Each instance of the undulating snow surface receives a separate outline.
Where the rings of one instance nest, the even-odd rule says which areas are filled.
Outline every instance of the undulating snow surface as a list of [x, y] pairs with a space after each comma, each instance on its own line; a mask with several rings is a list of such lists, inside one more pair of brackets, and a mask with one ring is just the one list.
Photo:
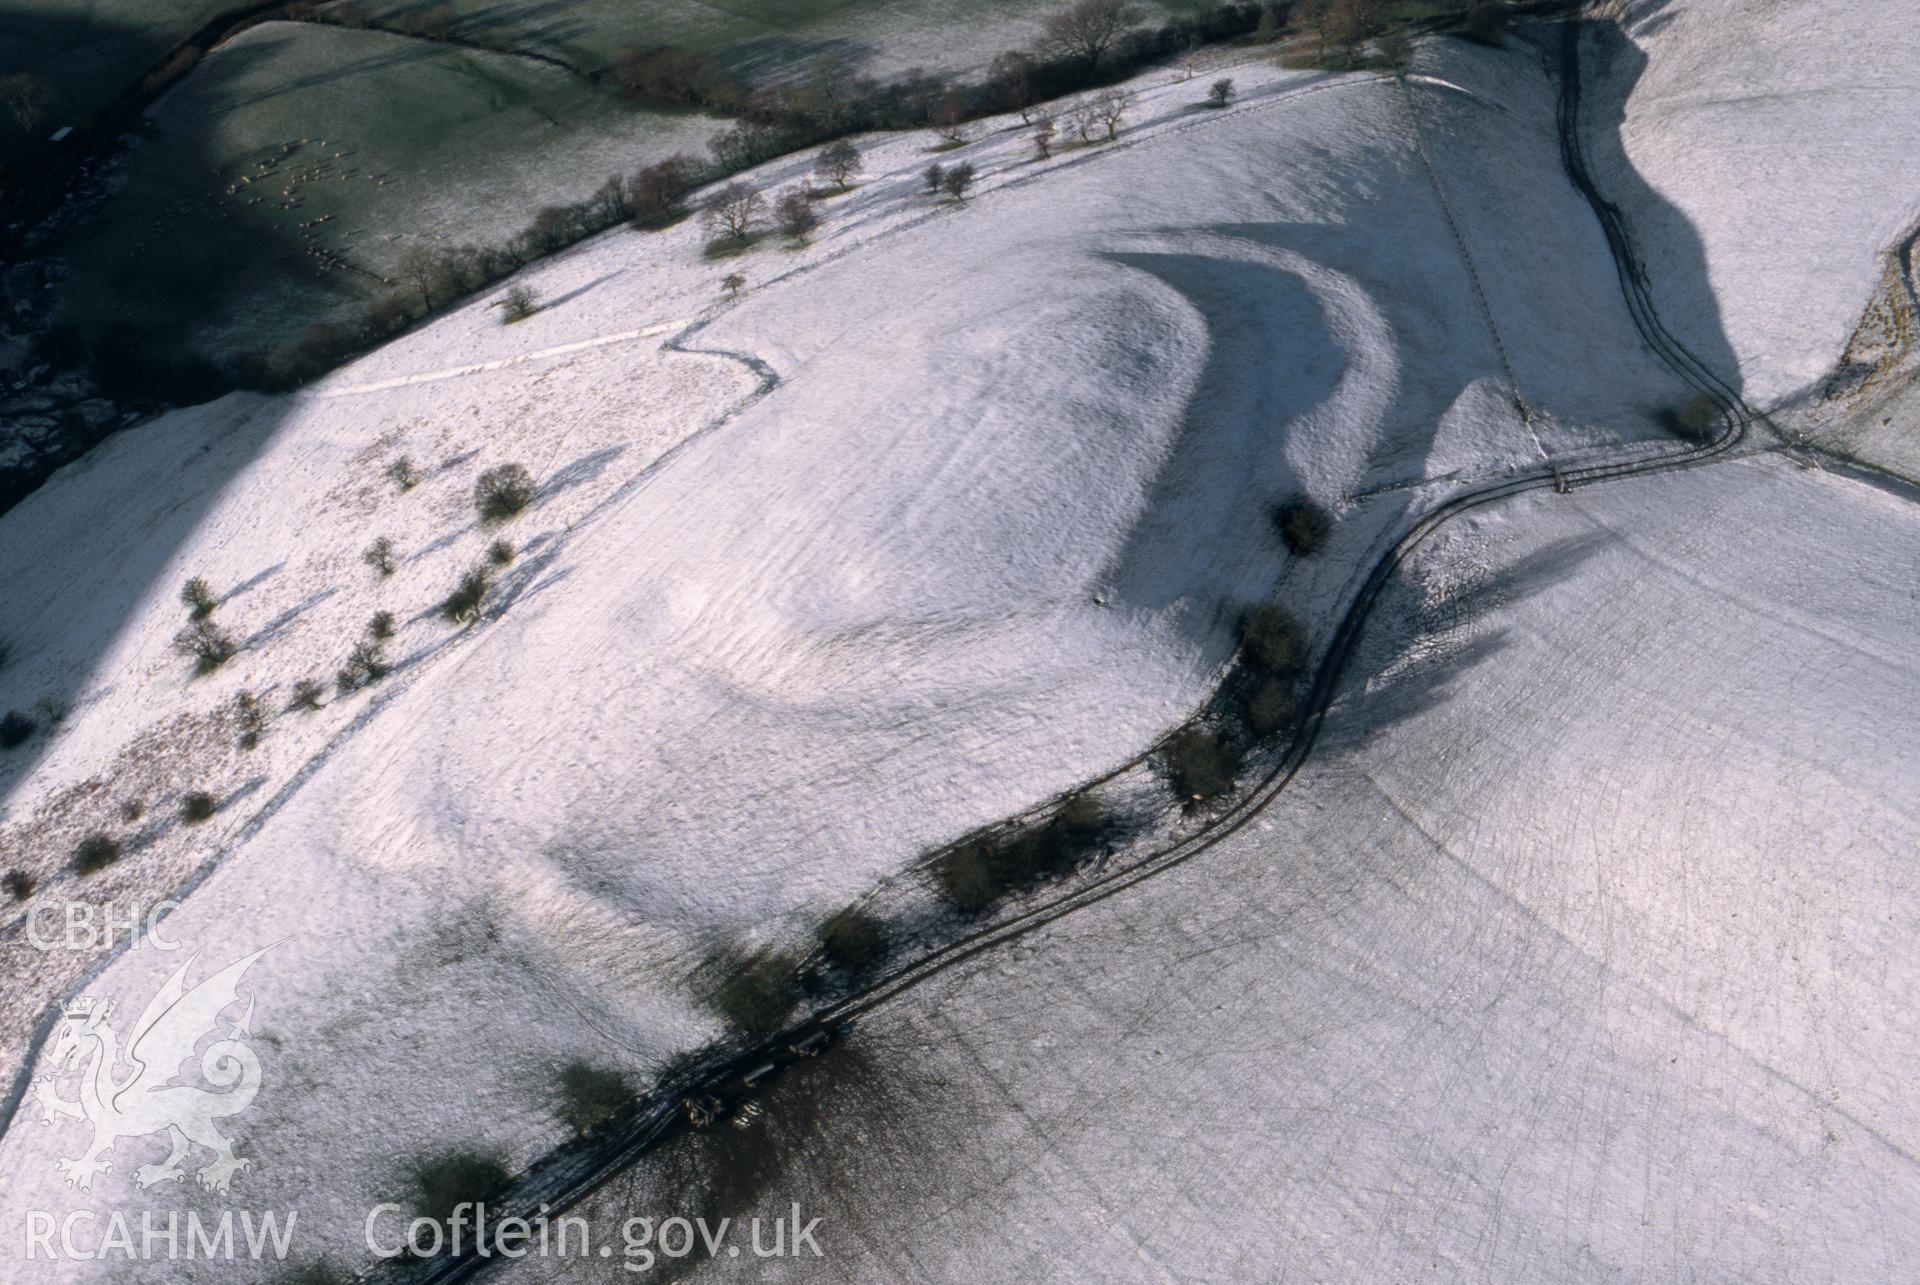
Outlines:
[[[1382, 610], [1393, 627], [1370, 637], [1313, 761], [1263, 817], [1189, 863], [948, 972], [864, 1018], [843, 1048], [783, 1079], [746, 1136], [724, 1128], [646, 1162], [595, 1200], [597, 1236], [615, 1242], [630, 1216], [775, 1217], [798, 1201], [824, 1251], [789, 1279], [1383, 1280], [1848, 1282], [1911, 1279], [1920, 1267], [1917, 976], [1908, 928], [1920, 912], [1919, 754], [1909, 729], [1920, 680], [1910, 643], [1920, 625], [1920, 517], [1911, 495], [1766, 457], [1507, 502], [1453, 523], [1413, 561]], [[610, 1279], [612, 1268], [577, 1262], [570, 1280]], [[708, 1276], [756, 1278], [724, 1256]]]
[[1920, 221], [1920, 87], [1911, 70], [1920, 60], [1920, 28], [1900, 6], [1874, 3], [1776, 3], [1771, 0], [1629, 0], [1621, 6], [1625, 40], [1610, 26], [1596, 26], [1586, 42], [1592, 93], [1584, 115], [1597, 178], [1626, 212], [1668, 324], [1708, 357], [1717, 348], [1734, 355], [1747, 400], [1765, 407], [1802, 392], [1818, 393], [1883, 279], [1887, 252]]
[[[50, 899], [163, 896], [197, 879], [167, 930], [214, 965], [278, 942], [251, 973], [266, 1082], [242, 1129], [247, 1207], [300, 1209], [302, 1250], [358, 1264], [366, 1208], [410, 1195], [408, 1164], [446, 1146], [497, 1148], [516, 1167], [565, 1136], [551, 1109], [555, 1066], [574, 1054], [646, 1075], [721, 1031], [702, 994], [713, 952], [792, 942], [927, 847], [1037, 803], [1127, 760], [1202, 705], [1230, 658], [1240, 611], [1278, 596], [1320, 636], [1409, 515], [1489, 478], [1661, 450], [1655, 415], [1686, 395], [1637, 338], [1592, 214], [1561, 175], [1551, 86], [1534, 52], [1429, 42], [1409, 83], [1234, 66], [1236, 105], [1203, 110], [1204, 82], [1145, 76], [1121, 138], [1036, 161], [1014, 121], [937, 160], [981, 168], [968, 202], [924, 195], [925, 136], [872, 141], [862, 185], [828, 201], [813, 244], [705, 262], [698, 227], [610, 234], [528, 272], [548, 306], [512, 328], [478, 300], [289, 399], [230, 398], [113, 441], [0, 521], [0, 565], [26, 567], [0, 705], [64, 692], [73, 711], [9, 784], [0, 841]], [[1518, 556], [1557, 527], [1683, 519], [1710, 571], [1654, 542], [1594, 540], [1591, 563], [1616, 573], [1579, 606], [1616, 643], [1593, 652], [1553, 606], [1595, 580], [1537, 573], [1511, 625], [1522, 684], [1415, 703], [1390, 737], [1367, 710], [1341, 725], [1374, 733], [1262, 831], [1094, 920], [1060, 973], [993, 958], [1012, 986], [950, 992], [979, 1023], [949, 1081], [976, 1090], [1002, 1022], [1033, 1021], [1017, 1096], [1079, 1123], [1057, 1150], [1015, 1125], [914, 1140], [913, 1155], [981, 1148], [950, 1168], [936, 1266], [1014, 1195], [1089, 1244], [1098, 1218], [1117, 1274], [1150, 1274], [1152, 1251], [1099, 1184], [1172, 1183], [1209, 1194], [1165, 1233], [1226, 1247], [1277, 1238], [1221, 1235], [1234, 1212], [1278, 1218], [1303, 1183], [1296, 1265], [1420, 1270], [1426, 1252], [1471, 1257], [1437, 1211], [1498, 1187], [1470, 1146], [1515, 1121], [1531, 1062], [1610, 1038], [1676, 1057], [1661, 1030], [1555, 1001], [1556, 987], [1612, 994], [1581, 921], [1501, 938], [1513, 899], [1558, 911], [1615, 863], [1575, 844], [1565, 809], [1679, 826], [1699, 737], [1761, 736], [1795, 633], [1729, 638], [1723, 596], [1783, 570], [1694, 511], [1720, 503], [1734, 532], [1793, 533], [1799, 495], [1817, 516], [1790, 568], [1808, 568], [1838, 525], [1907, 552], [1899, 504], [1833, 480], [1743, 464], [1750, 508], [1703, 482], [1544, 502], [1484, 557]], [[190, 1184], [136, 1193], [126, 1177], [162, 1140], [125, 1141], [85, 1198], [62, 1189], [54, 1159], [79, 1153], [85, 1129], [24, 1105], [0, 1142], [7, 1219], [30, 1207], [226, 1208]], [[1753, 942], [1710, 995], [1686, 991], [1693, 937], [1663, 920], [1636, 938], [1620, 1004], [1664, 1022], [1668, 1004], [1728, 1029], [1761, 1001]], [[235, 749], [231, 702], [245, 688], [280, 710], [298, 678], [329, 678], [374, 610], [395, 611], [394, 674], [317, 712], [277, 715], [260, 749]], [[6, 1071], [23, 1066], [26, 1031], [99, 957], [39, 952], [7, 925]], [[1840, 653], [1875, 681], [1872, 716], [1910, 693], [1893, 644], [1912, 598], [1874, 615], [1851, 580], [1815, 613], [1868, 640]], [[187, 576], [207, 576], [244, 651], [193, 682], [169, 648]], [[1569, 1090], [1620, 1093], [1578, 1120], [1668, 1141], [1694, 1101], [1646, 1114], [1661, 1081], [1618, 1070]], [[1528, 1173], [1522, 1211], [1473, 1243], [1566, 1276], [1580, 1236], [1544, 1237], [1543, 1179]], [[494, 531], [473, 522], [473, 478], [501, 461], [526, 463], [542, 486], [531, 509]], [[458, 630], [433, 608], [497, 537], [518, 547], [479, 620]], [[1270, 531], [1271, 506], [1305, 491], [1339, 519], [1320, 558], [1290, 561]], [[136, 1013], [178, 960], [146, 947], [112, 961], [84, 989]], [[1359, 1091], [1377, 1123], [1302, 1143], [1278, 1119]], [[1164, 1099], [1148, 1055], [1179, 1067], [1190, 1117], [1115, 1114], [1088, 1087]], [[1670, 832], [1643, 835], [1632, 886], [1596, 904], [1654, 916]], [[128, 856], [84, 883], [63, 868], [80, 836], [101, 828], [128, 840]], [[1542, 719], [1553, 661], [1574, 669], [1589, 734], [1552, 755], [1579, 707]], [[1623, 686], [1640, 640], [1674, 628], [1675, 681]], [[1363, 1235], [1419, 1154], [1445, 1179]], [[1503, 977], [1522, 990], [1507, 1045], [1474, 1042]], [[1734, 815], [1771, 797], [1731, 748], [1698, 769], [1745, 788]], [[1369, 755], [1397, 743], [1427, 756], [1357, 793]], [[1628, 691], [1671, 740], [1672, 765], [1653, 771]], [[1587, 1151], [1569, 1145], [1565, 1180], [1613, 1201]], [[219, 793], [218, 815], [198, 828], [174, 820], [185, 790]], [[1485, 864], [1441, 862], [1411, 844], [1420, 824]], [[1426, 1135], [1376, 1121], [1432, 1101], [1447, 1116]], [[1416, 860], [1457, 882], [1419, 891], [1454, 917], [1426, 913], [1408, 883]], [[386, 580], [358, 560], [378, 534], [400, 553]], [[48, 1278], [113, 1279], [116, 1264], [59, 1263]], [[1470, 547], [1433, 557], [1439, 580], [1478, 565]], [[403, 494], [382, 471], [405, 455], [425, 479]], [[1059, 1252], [1035, 1224], [1008, 1262]], [[851, 1181], [887, 1180], [886, 1159], [847, 1162]], [[756, 176], [769, 189], [801, 179], [803, 158]], [[1817, 1048], [1817, 1021], [1762, 1015]], [[1486, 826], [1485, 851], [1434, 827]], [[1699, 859], [1722, 877], [1740, 858], [1715, 847]], [[1680, 1190], [1643, 1179], [1664, 1218]], [[1280, 1152], [1222, 1142], [1253, 1127]], [[747, 277], [737, 303], [719, 296], [725, 271]], [[1897, 790], [1846, 778], [1876, 807]], [[1510, 673], [1499, 655], [1456, 680]]]

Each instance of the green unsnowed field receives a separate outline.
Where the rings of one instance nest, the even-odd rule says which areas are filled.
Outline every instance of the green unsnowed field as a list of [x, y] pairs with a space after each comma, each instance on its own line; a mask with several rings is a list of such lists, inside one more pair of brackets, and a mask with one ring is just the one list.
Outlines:
[[[236, 0], [9, 0], [0, 6], [0, 75], [29, 70], [49, 81], [55, 96], [37, 133], [43, 137], [63, 124], [78, 123], [139, 79], [170, 48], [217, 14], [235, 6]], [[0, 165], [18, 164], [25, 154], [26, 140], [11, 120], [0, 115]]]
[[[313, 21], [266, 21], [221, 44], [155, 102], [114, 163], [107, 193], [40, 248], [69, 265], [55, 319], [94, 352], [158, 367], [277, 346], [319, 318], [352, 314], [397, 283], [396, 260], [412, 243], [501, 245], [542, 207], [580, 201], [606, 180], [680, 150], [704, 156], [708, 139], [731, 122], [694, 112], [644, 106], [621, 96], [603, 71], [624, 48], [674, 46], [709, 54], [751, 86], [798, 76], [827, 55], [848, 72], [887, 80], [914, 66], [957, 79], [978, 78], [999, 51], [1033, 45], [1043, 16], [1061, 0], [967, 0], [936, 7], [919, 0], [690, 0], [342, 0], [313, 8]], [[245, 7], [246, 0], [38, 0], [33, 10], [0, 11], [0, 37], [31, 30], [27, 43], [0, 47], [0, 68], [59, 69], [63, 98], [97, 107], [134, 82], [158, 55], [216, 14]], [[1142, 6], [1147, 26], [1212, 0], [1164, 0]]]
[[[124, 176], [103, 207], [51, 249], [72, 265], [61, 318], [89, 333], [125, 326], [115, 342], [162, 344], [186, 330], [209, 352], [268, 346], [338, 305], [382, 294], [400, 250], [412, 241], [499, 243], [543, 205], [580, 200], [607, 178], [674, 150], [702, 151], [716, 120], [638, 107], [540, 62], [379, 33], [273, 22], [248, 31], [217, 50], [155, 106], [124, 160]], [[146, 333], [162, 317], [167, 334]]]
[[[838, 58], [854, 71], [883, 76], [918, 66], [937, 72], [958, 73], [985, 66], [998, 51], [1028, 46], [1038, 33], [1042, 18], [1063, 0], [958, 0], [929, 6], [924, 0], [647, 0], [571, 0], [565, 3], [501, 3], [497, 0], [344, 0], [321, 11], [355, 10], [384, 26], [403, 25], [437, 11], [452, 21], [451, 33], [460, 38], [543, 52], [586, 70], [604, 70], [623, 49], [671, 46], [707, 54], [744, 76], [760, 82], [796, 73], [821, 55]], [[1207, 7], [1213, 0], [1142, 0], [1149, 24]]]

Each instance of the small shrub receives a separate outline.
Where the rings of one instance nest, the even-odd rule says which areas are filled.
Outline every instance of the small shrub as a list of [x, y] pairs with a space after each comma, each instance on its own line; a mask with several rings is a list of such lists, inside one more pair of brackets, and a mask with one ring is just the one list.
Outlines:
[[634, 211], [633, 217], [637, 224], [648, 226], [663, 223], [670, 217], [677, 199], [695, 183], [700, 164], [695, 158], [680, 154], [645, 167], [629, 179], [627, 192], [628, 200]]
[[314, 711], [322, 708], [323, 685], [317, 680], [309, 677], [295, 681], [287, 707], [288, 711]]
[[396, 631], [394, 612], [388, 611], [379, 611], [372, 616], [368, 625], [368, 636], [376, 641], [384, 641], [393, 637]]
[[512, 563], [517, 555], [517, 550], [511, 542], [503, 538], [495, 540], [488, 548], [488, 559], [493, 565], [503, 567]]
[[217, 599], [204, 578], [194, 577], [183, 585], [180, 596], [182, 603], [187, 606], [192, 620], [201, 621], [210, 617], [218, 605]]
[[945, 168], [937, 162], [928, 166], [923, 172], [923, 179], [927, 193], [933, 195], [937, 195], [943, 190], [945, 182]]
[[989, 910], [1005, 893], [993, 848], [982, 840], [963, 845], [941, 855], [928, 867], [937, 892], [946, 902], [963, 915], [977, 916]]
[[1273, 604], [1262, 604], [1247, 612], [1241, 623], [1241, 642], [1249, 664], [1270, 674], [1284, 676], [1295, 674], [1304, 669], [1307, 657], [1306, 633], [1290, 613]]
[[1244, 719], [1249, 730], [1257, 736], [1268, 736], [1288, 725], [1295, 719], [1297, 700], [1293, 682], [1266, 678], [1255, 688], [1248, 700], [1244, 713]]
[[953, 199], [964, 202], [968, 191], [974, 182], [977, 170], [970, 162], [964, 162], [953, 167], [946, 172], [943, 181], [943, 188]]
[[1225, 108], [1232, 102], [1235, 95], [1235, 84], [1232, 79], [1224, 77], [1212, 82], [1207, 100], [1207, 106], [1217, 109]]
[[782, 233], [794, 241], [801, 242], [818, 227], [820, 219], [807, 192], [802, 188], [792, 188], [781, 194], [776, 203], [775, 210], [777, 223]]
[[403, 492], [410, 490], [420, 482], [420, 476], [416, 466], [410, 457], [402, 456], [387, 467], [386, 476], [395, 483], [399, 490]]
[[131, 825], [139, 821], [145, 814], [145, 802], [136, 798], [127, 800], [120, 806], [119, 813], [124, 823]]
[[560, 1118], [580, 1136], [584, 1136], [600, 1125], [629, 1111], [636, 1100], [636, 1095], [624, 1076], [618, 1072], [597, 1068], [582, 1060], [574, 1059], [560, 1069], [556, 1109]]
[[442, 602], [442, 612], [454, 623], [466, 623], [476, 617], [483, 602], [492, 585], [492, 575], [487, 567], [475, 567], [464, 574], [454, 591]]
[[1043, 830], [1047, 843], [1055, 851], [1054, 864], [1077, 863], [1091, 846], [1101, 842], [1111, 829], [1112, 820], [1098, 797], [1092, 793], [1083, 791], [1067, 799], [1049, 820]]
[[263, 705], [255, 692], [242, 691], [235, 696], [235, 717], [238, 730], [237, 743], [241, 749], [250, 750], [257, 747], [265, 731], [267, 720]]
[[0, 717], [0, 749], [11, 750], [25, 743], [38, 728], [34, 719], [19, 710], [12, 710]]
[[15, 901], [24, 901], [31, 896], [36, 886], [36, 882], [31, 875], [17, 869], [10, 869], [0, 876], [0, 891]]
[[209, 619], [200, 619], [178, 633], [174, 640], [175, 650], [193, 659], [197, 676], [213, 672], [237, 653], [237, 645], [229, 634], [222, 630]]
[[850, 974], [862, 974], [884, 960], [890, 944], [890, 934], [881, 920], [860, 910], [849, 908], [838, 913], [820, 927], [818, 937], [823, 953], [829, 964]]
[[378, 537], [363, 553], [362, 558], [364, 563], [372, 568], [382, 577], [391, 576], [396, 568], [393, 544], [389, 537]]
[[192, 791], [185, 796], [182, 805], [182, 819], [190, 824], [198, 824], [212, 818], [217, 810], [217, 801], [211, 793], [203, 791]]
[[450, 1220], [458, 1206], [469, 1203], [481, 1203], [506, 1187], [510, 1175], [503, 1161], [491, 1152], [456, 1150], [425, 1158], [412, 1165], [411, 1176], [415, 1190], [413, 1210], [416, 1216], [444, 1224]]
[[735, 962], [712, 996], [713, 1008], [730, 1024], [749, 1035], [771, 1031], [791, 1009], [796, 997], [796, 971], [792, 961], [775, 951], [763, 950]]
[[513, 324], [531, 317], [538, 311], [539, 301], [537, 290], [526, 284], [516, 284], [508, 289], [499, 303], [502, 310], [502, 325]]
[[745, 276], [739, 273], [731, 273], [722, 278], [722, 287], [727, 293], [730, 299], [737, 299], [747, 284]]
[[1184, 800], [1204, 802], [1232, 790], [1238, 758], [1218, 735], [1203, 728], [1194, 727], [1185, 729], [1169, 740], [1164, 752], [1164, 766], [1175, 794]]
[[377, 641], [363, 639], [355, 644], [347, 662], [336, 673], [336, 688], [341, 695], [348, 695], [358, 691], [386, 676], [390, 669], [382, 648]]
[[523, 465], [511, 463], [498, 466], [483, 473], [475, 484], [474, 503], [482, 520], [489, 523], [505, 521], [525, 509], [532, 501], [535, 491], [533, 477]]
[[95, 832], [82, 840], [76, 849], [73, 858], [74, 869], [82, 875], [94, 873], [118, 861], [122, 855], [122, 847], [118, 841], [104, 832]]
[[1688, 442], [1703, 444], [1712, 441], [1724, 422], [1724, 411], [1714, 399], [1703, 393], [1694, 396], [1681, 406], [1664, 411], [1660, 417], [1665, 427], [1676, 436]]
[[1285, 545], [1291, 553], [1301, 556], [1310, 556], [1322, 548], [1331, 530], [1331, 518], [1325, 509], [1310, 499], [1300, 498], [1281, 505], [1275, 511], [1275, 523]]

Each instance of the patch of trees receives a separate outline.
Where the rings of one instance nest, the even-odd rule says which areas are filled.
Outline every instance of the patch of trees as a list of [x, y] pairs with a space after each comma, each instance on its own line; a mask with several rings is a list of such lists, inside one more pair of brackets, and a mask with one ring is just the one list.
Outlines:
[[[1050, 17], [1034, 50], [1007, 50], [993, 59], [984, 81], [957, 85], [916, 68], [885, 82], [855, 73], [833, 58], [818, 59], [796, 78], [752, 89], [707, 55], [665, 46], [626, 50], [605, 73], [617, 90], [639, 103], [722, 112], [737, 119], [710, 143], [710, 160], [680, 153], [608, 182], [580, 203], [541, 207], [522, 231], [500, 246], [410, 247], [396, 263], [390, 290], [366, 304], [357, 318], [317, 322], [271, 351], [251, 350], [235, 355], [222, 371], [174, 353], [145, 365], [137, 358], [97, 362], [98, 373], [144, 392], [116, 400], [177, 404], [208, 399], [229, 385], [269, 392], [289, 391], [311, 381], [439, 308], [503, 279], [528, 263], [624, 221], [643, 227], [669, 223], [682, 211], [682, 198], [697, 187], [800, 149], [827, 144], [816, 171], [843, 189], [859, 170], [858, 153], [844, 136], [870, 131], [939, 127], [951, 138], [965, 138], [971, 120], [1005, 111], [1027, 112], [1039, 102], [1102, 87], [1200, 45], [1254, 31], [1266, 6], [1232, 0], [1149, 27], [1144, 9], [1126, 0], [1074, 0]], [[1068, 123], [1086, 140], [1116, 137], [1129, 100], [1122, 92], [1087, 96]], [[789, 236], [805, 236], [807, 220], [793, 206], [774, 213]], [[733, 218], [725, 218], [718, 238], [734, 249], [750, 243]], [[1041, 121], [1033, 141], [1039, 155], [1049, 154], [1054, 122]], [[767, 217], [764, 204], [747, 212], [749, 225]], [[966, 178], [955, 189], [946, 194], [964, 199]]]
[[955, 84], [916, 68], [885, 82], [853, 72], [833, 58], [818, 59], [797, 78], [749, 89], [707, 56], [666, 48], [630, 50], [616, 59], [612, 75], [622, 91], [637, 100], [661, 105], [705, 108], [738, 118], [710, 144], [715, 167], [723, 173], [748, 168], [780, 155], [855, 133], [933, 127], [950, 143], [964, 142], [978, 118], [1006, 111], [1026, 113], [1039, 101], [1106, 86], [1146, 66], [1187, 52], [1198, 45], [1244, 35], [1256, 29], [1267, 6], [1233, 0], [1153, 26], [1146, 25], [1148, 10], [1127, 0], [1073, 0], [1047, 18], [1033, 50], [1006, 50], [992, 60], [985, 79], [977, 83]]
[[[137, 342], [118, 347], [119, 361], [96, 363], [102, 374], [122, 385], [150, 386], [163, 378], [201, 400], [219, 393], [222, 383], [265, 392], [287, 392], [323, 375], [350, 357], [397, 334], [427, 314], [497, 282], [540, 258], [622, 222], [651, 226], [671, 219], [682, 196], [711, 177], [712, 168], [683, 153], [652, 163], [628, 177], [613, 176], [581, 202], [540, 207], [525, 228], [502, 245], [409, 246], [397, 257], [390, 290], [367, 303], [357, 319], [317, 321], [271, 351], [249, 350], [232, 357], [223, 375], [204, 364], [140, 363]], [[504, 322], [531, 316], [539, 303], [530, 286], [515, 286], [501, 300]]]
[[940, 898], [962, 915], [972, 917], [985, 914], [1008, 895], [1025, 891], [1065, 875], [1085, 860], [1094, 858], [1107, 840], [1115, 836], [1119, 823], [1094, 794], [1083, 792], [1066, 799], [1049, 817], [1036, 823], [1004, 827], [982, 833], [941, 853], [928, 865], [928, 873]]
[[745, 108], [751, 97], [742, 82], [726, 67], [707, 55], [665, 46], [629, 49], [616, 56], [608, 74], [622, 93], [635, 101], [670, 107], [692, 107], [731, 114]]

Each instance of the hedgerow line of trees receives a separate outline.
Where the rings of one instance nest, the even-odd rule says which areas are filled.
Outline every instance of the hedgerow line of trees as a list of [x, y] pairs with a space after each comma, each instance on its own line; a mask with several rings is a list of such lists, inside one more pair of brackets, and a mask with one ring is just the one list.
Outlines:
[[[1155, 773], [1174, 805], [1187, 815], [1213, 814], [1234, 788], [1252, 751], [1299, 727], [1306, 711], [1300, 698], [1314, 653], [1306, 626], [1286, 608], [1271, 601], [1252, 604], [1240, 617], [1237, 657], [1206, 709], [1141, 756], [1031, 812], [992, 824], [919, 856], [911, 868], [948, 917], [943, 931], [969, 932], [1013, 899], [1033, 894], [1090, 867], [1101, 870], [1118, 847], [1141, 833], [1149, 822], [1119, 803], [1115, 782], [1143, 764]], [[854, 993], [887, 963], [900, 939], [918, 931], [882, 912], [876, 889], [818, 923], [806, 951], [767, 945], [718, 951], [708, 962], [705, 1001], [735, 1036], [762, 1037], [774, 1031], [809, 997]], [[1272, 508], [1272, 534], [1294, 559], [1320, 555], [1333, 533], [1334, 515], [1308, 495], [1294, 495]]]
[[[639, 103], [719, 112], [737, 119], [710, 143], [710, 160], [678, 153], [625, 177], [611, 176], [584, 201], [541, 207], [523, 230], [500, 245], [412, 246], [396, 260], [391, 290], [367, 303], [358, 319], [317, 321], [274, 350], [241, 352], [230, 361], [228, 375], [237, 386], [276, 393], [300, 386], [433, 312], [504, 278], [536, 260], [621, 223], [656, 227], [674, 220], [686, 193], [778, 156], [864, 132], [945, 126], [950, 130], [999, 111], [1029, 112], [1036, 103], [1116, 80], [1151, 62], [1254, 29], [1262, 6], [1233, 1], [1150, 28], [1140, 26], [1144, 11], [1127, 0], [1077, 0], [1050, 18], [1034, 51], [1004, 51], [979, 84], [953, 84], [916, 69], [886, 83], [851, 72], [842, 63], [818, 59], [797, 79], [750, 90], [710, 57], [668, 47], [627, 51], [606, 72], [618, 92]], [[800, 240], [817, 220], [790, 204], [780, 213], [783, 230]], [[859, 164], [841, 151], [832, 177], [842, 190]], [[744, 239], [733, 224], [728, 237]]]
[[[1327, 66], [1352, 62], [1356, 46], [1386, 29], [1378, 0], [1280, 0], [1265, 5], [1234, 0], [1154, 26], [1144, 26], [1145, 10], [1128, 0], [1075, 0], [1046, 19], [1034, 49], [1003, 51], [978, 83], [951, 83], [916, 69], [885, 83], [853, 72], [835, 58], [816, 59], [798, 78], [751, 89], [710, 56], [664, 46], [624, 51], [604, 72], [620, 94], [640, 103], [734, 116], [735, 123], [711, 141], [707, 161], [682, 152], [605, 182], [583, 201], [541, 207], [524, 230], [497, 246], [409, 247], [396, 263], [392, 290], [367, 304], [359, 321], [318, 321], [275, 350], [237, 354], [228, 372], [235, 385], [265, 392], [298, 387], [421, 318], [582, 239], [623, 223], [650, 228], [673, 222], [687, 193], [763, 162], [826, 142], [822, 168], [845, 191], [859, 155], [845, 137], [862, 132], [932, 128], [952, 146], [964, 141], [979, 118], [1016, 111], [1033, 130], [1036, 159], [1048, 158], [1062, 125], [1084, 142], [1115, 138], [1131, 99], [1109, 83], [1206, 44], [1278, 28], [1292, 18], [1316, 34]], [[752, 243], [766, 198], [741, 184], [731, 200], [704, 205], [714, 240], [731, 252]], [[1500, 0], [1451, 0], [1469, 35], [1496, 40], [1506, 11]], [[792, 240], [803, 241], [819, 221], [800, 195], [789, 191], [775, 200], [778, 225]], [[506, 299], [504, 320], [530, 316], [531, 299]], [[1096, 90], [1061, 104], [1059, 117], [1036, 114], [1037, 105]], [[938, 189], [964, 201], [969, 175]]]

